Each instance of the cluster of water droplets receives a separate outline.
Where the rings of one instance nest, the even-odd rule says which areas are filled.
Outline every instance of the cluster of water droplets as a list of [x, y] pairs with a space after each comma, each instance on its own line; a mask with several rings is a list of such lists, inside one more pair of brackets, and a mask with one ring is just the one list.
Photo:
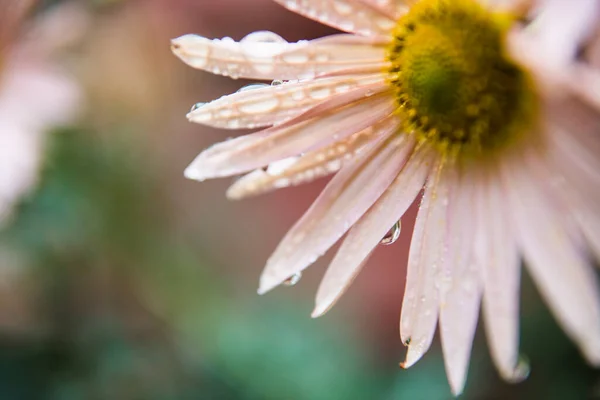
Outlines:
[[[250, 59], [262, 59], [267, 60], [286, 50], [289, 44], [286, 40], [276, 33], [268, 31], [259, 31], [248, 34], [237, 43], [230, 37], [225, 37], [221, 39], [215, 39], [223, 49], [230, 48], [234, 53], [237, 52], [236, 47], [240, 45], [241, 55]], [[228, 76], [234, 79], [239, 78], [241, 74], [240, 69], [242, 66], [236, 62], [232, 62], [224, 65], [216, 64], [207, 69], [216, 74]], [[253, 68], [259, 70], [264, 68], [264, 72], [269, 72], [271, 67], [268, 62], [263, 63], [253, 63]]]
[[[380, 15], [376, 12], [368, 12], [368, 6], [361, 5], [347, 0], [333, 0], [326, 2], [308, 2], [301, 0], [285, 0], [284, 5], [290, 10], [301, 13], [312, 19], [318, 20], [338, 27], [343, 30], [367, 35], [372, 34], [373, 30], [378, 31], [387, 31], [393, 27], [393, 21]], [[389, 0], [377, 0], [380, 6], [389, 5]]]

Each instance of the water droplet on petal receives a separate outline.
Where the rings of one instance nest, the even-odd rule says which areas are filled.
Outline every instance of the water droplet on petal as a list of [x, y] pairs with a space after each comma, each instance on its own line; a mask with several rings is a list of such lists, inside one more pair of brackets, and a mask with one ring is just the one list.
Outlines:
[[297, 273], [296, 273], [291, 276], [284, 281], [283, 280], [283, 285], [288, 286], [293, 286], [297, 284], [300, 280], [302, 276], [302, 274], [303, 273], [299, 272]]
[[258, 31], [249, 34], [240, 40], [241, 43], [246, 43], [250, 42], [259, 43], [287, 43], [287, 41], [279, 35], [273, 32], [269, 31]]
[[397, 221], [394, 225], [382, 239], [380, 243], [383, 245], [390, 245], [397, 241], [400, 235], [401, 231], [401, 221]]
[[269, 85], [267, 84], [261, 83], [257, 83], [255, 84], [251, 84], [244, 86], [237, 90], [238, 94], [239, 92], [243, 92], [251, 90], [260, 89], [265, 87], [269, 87]]
[[529, 360], [526, 356], [522, 355], [519, 358], [519, 359], [515, 368], [514, 374], [511, 380], [511, 383], [516, 383], [521, 382], [526, 379], [529, 375], [531, 369]]
[[190, 112], [192, 112], [200, 108], [206, 104], [207, 103], [201, 102], [195, 104], [191, 107]]

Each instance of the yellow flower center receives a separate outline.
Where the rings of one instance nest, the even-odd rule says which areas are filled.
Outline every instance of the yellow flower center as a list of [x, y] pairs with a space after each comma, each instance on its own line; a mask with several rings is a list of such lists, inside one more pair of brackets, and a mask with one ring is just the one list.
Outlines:
[[515, 18], [510, 15], [490, 12], [474, 0], [420, 0], [398, 21], [388, 53], [391, 64], [389, 75], [395, 93], [398, 106], [397, 112], [402, 120], [404, 132], [415, 134], [419, 141], [429, 143], [439, 151], [453, 159], [482, 158], [510, 144], [532, 130], [537, 110], [537, 100], [531, 80], [526, 71], [509, 58], [505, 50], [505, 41], [508, 30]]

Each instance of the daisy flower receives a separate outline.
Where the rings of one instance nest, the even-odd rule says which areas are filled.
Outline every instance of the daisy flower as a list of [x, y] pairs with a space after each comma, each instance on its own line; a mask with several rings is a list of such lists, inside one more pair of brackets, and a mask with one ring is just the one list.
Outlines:
[[255, 32], [239, 41], [188, 35], [172, 40], [172, 51], [191, 67], [234, 78], [274, 80], [272, 85], [254, 85], [211, 102], [194, 106], [188, 117], [190, 121], [226, 129], [266, 127], [260, 131], [214, 145], [200, 154], [186, 170], [186, 177], [200, 181], [246, 173], [228, 189], [228, 198], [239, 199], [336, 173], [308, 211], [287, 234], [268, 261], [260, 282], [259, 294], [292, 280], [345, 235], [344, 239], [319, 287], [313, 317], [324, 314], [348, 287], [379, 242], [393, 242], [399, 231], [398, 222], [414, 200], [421, 199], [412, 239], [400, 323], [401, 340], [408, 348], [403, 367], [414, 365], [430, 347], [438, 322], [448, 380], [455, 395], [463, 390], [474, 335], [481, 306], [492, 357], [502, 377], [513, 382], [527, 374], [519, 358], [518, 335], [520, 267], [522, 260], [560, 324], [592, 365], [600, 365], [600, 301], [597, 279], [591, 263], [600, 256], [600, 84], [598, 72], [579, 54], [596, 25], [597, 0], [527, 2], [459, 0], [276, 0], [288, 9], [346, 32], [310, 41], [289, 43], [272, 32]]

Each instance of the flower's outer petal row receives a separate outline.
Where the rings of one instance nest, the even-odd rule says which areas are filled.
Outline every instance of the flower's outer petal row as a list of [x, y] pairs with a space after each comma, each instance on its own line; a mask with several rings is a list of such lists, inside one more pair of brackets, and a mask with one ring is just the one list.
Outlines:
[[[211, 159], [225, 155], [230, 152], [244, 149], [248, 146], [259, 143], [263, 140], [281, 131], [301, 124], [317, 117], [332, 116], [341, 108], [364, 100], [373, 94], [385, 90], [385, 86], [380, 84], [373, 85], [365, 85], [365, 87], [360, 87], [347, 93], [336, 95], [320, 103], [302, 114], [275, 127], [239, 137], [223, 142], [217, 144], [204, 151], [201, 155]], [[201, 180], [202, 174], [189, 168], [190, 179], [194, 179]]]
[[282, 84], [274, 86], [265, 86], [250, 90], [245, 90], [234, 93], [202, 105], [187, 114], [189, 121], [219, 128], [232, 129], [250, 129], [269, 126], [278, 124], [298, 115], [331, 96], [347, 92], [361, 85], [385, 81], [385, 77], [381, 74], [362, 76], [344, 76]]
[[322, 23], [344, 31], [366, 36], [387, 36], [394, 27], [397, 19], [401, 14], [399, 14], [400, 9], [392, 7], [389, 0], [385, 1], [363, 0], [337, 0], [333, 1], [313, 0], [274, 0], [292, 11]]
[[280, 188], [298, 185], [312, 181], [320, 177], [326, 176], [338, 171], [346, 161], [354, 157], [373, 141], [398, 127], [399, 123], [393, 115], [378, 123], [352, 135], [346, 139], [312, 151], [302, 155], [271, 163], [267, 169], [257, 169], [237, 180], [227, 191], [227, 197], [231, 199], [240, 199], [265, 193]]
[[[273, 41], [259, 41], [243, 39], [237, 43], [229, 38], [211, 40], [197, 35], [185, 35], [172, 40], [172, 50], [180, 59], [192, 67], [216, 74], [238, 78], [269, 80], [275, 79], [288, 80], [311, 78], [318, 75], [356, 67], [370, 67], [373, 72], [381, 71], [385, 65], [385, 46], [381, 42], [374, 39], [344, 34], [339, 34], [309, 41], [303, 41], [292, 43]], [[262, 33], [258, 31], [255, 36]]]
[[543, 61], [553, 67], [567, 66], [574, 60], [583, 42], [597, 27], [598, 18], [600, 14], [600, 2], [596, 0], [573, 0], [569, 1], [559, 0], [544, 0], [543, 5], [539, 8], [540, 12], [526, 30], [535, 37], [536, 45], [544, 54]]
[[482, 309], [487, 338], [492, 358], [501, 376], [508, 381], [516, 381], [524, 377], [525, 371], [519, 370], [518, 366], [519, 358], [519, 317], [520, 259], [517, 247], [508, 217], [512, 212], [504, 200], [507, 194], [501, 182], [501, 176], [494, 176], [489, 182], [488, 190], [484, 199], [485, 218], [483, 226], [485, 233], [480, 235], [485, 242], [485, 256], [481, 261], [481, 266], [484, 289]]
[[555, 208], [551, 198], [534, 182], [550, 182], [552, 177], [529, 171], [532, 165], [505, 166], [507, 182], [510, 182], [510, 202], [516, 225], [519, 242], [523, 252], [527, 266], [542, 295], [567, 333], [579, 346], [582, 352], [591, 364], [600, 366], [600, 311], [598, 283], [591, 266], [569, 234], [569, 226], [565, 223], [564, 216]]
[[[393, 111], [393, 99], [386, 95], [381, 94], [368, 97], [362, 95], [360, 101], [351, 102], [339, 108], [334, 108], [326, 112], [314, 112], [314, 116], [305, 120], [303, 115], [282, 125], [214, 145], [200, 154], [185, 171], [185, 176], [192, 179], [201, 181], [207, 179], [235, 175], [253, 170], [268, 165], [273, 162], [297, 155], [329, 144], [343, 139], [370, 126], [380, 120], [390, 115]], [[366, 93], [371, 89], [361, 88]], [[312, 109], [306, 113], [312, 115]]]
[[303, 270], [329, 249], [374, 203], [388, 187], [401, 170], [413, 147], [413, 142], [404, 136], [397, 136], [394, 128], [387, 138], [375, 144], [369, 151], [365, 151], [336, 174], [310, 208], [286, 235], [268, 261], [260, 280], [259, 294], [262, 294], [278, 285], [291, 276]]
[[470, 182], [463, 182], [456, 177], [448, 176], [450, 188], [447, 232], [446, 230], [447, 253], [444, 258], [443, 267], [436, 284], [440, 291], [440, 312], [439, 323], [442, 348], [447, 376], [452, 392], [456, 396], [463, 392], [466, 379], [473, 340], [478, 320], [482, 289], [480, 273], [481, 260], [484, 254], [476, 254], [477, 223], [481, 221], [481, 212], [477, 212], [480, 208], [482, 187], [475, 193]]
[[410, 248], [405, 291], [404, 296], [400, 321], [400, 332], [403, 343], [407, 344], [408, 348], [405, 362], [400, 365], [404, 368], [408, 368], [420, 359], [430, 346], [435, 332], [439, 309], [439, 298], [436, 286], [436, 278], [441, 269], [446, 246], [445, 235], [447, 219], [448, 189], [441, 164], [432, 171], [428, 180], [416, 220]]
[[326, 272], [316, 296], [316, 304], [312, 316], [317, 317], [322, 315], [331, 308], [349, 286], [372, 251], [378, 244], [393, 224], [399, 220], [418, 195], [431, 168], [431, 154], [421, 149], [412, 154], [410, 158], [395, 180], [381, 197], [357, 223], [352, 227]]

